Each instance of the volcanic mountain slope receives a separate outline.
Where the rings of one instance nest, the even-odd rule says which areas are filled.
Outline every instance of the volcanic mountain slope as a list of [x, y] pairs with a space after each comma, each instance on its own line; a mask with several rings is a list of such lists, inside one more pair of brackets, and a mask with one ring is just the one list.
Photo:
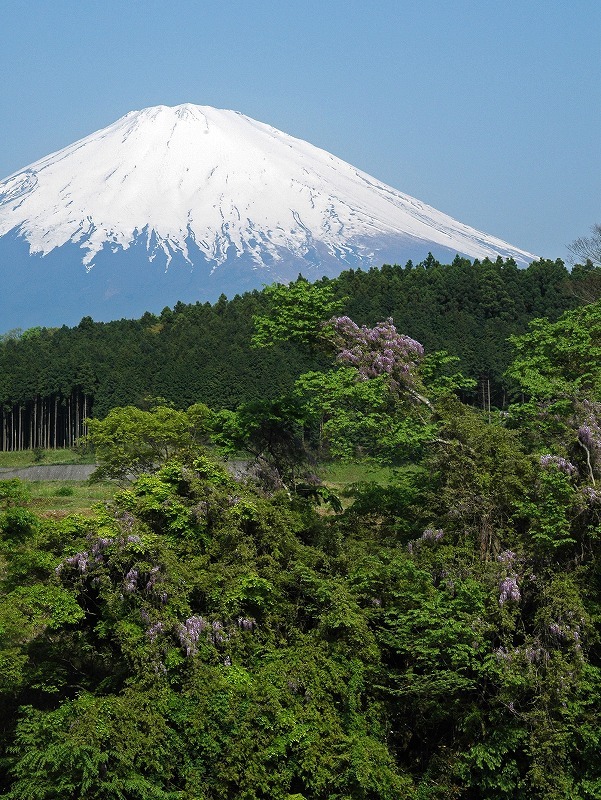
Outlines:
[[0, 303], [0, 329], [77, 322], [84, 314], [103, 320], [136, 315], [182, 301], [215, 300], [222, 291], [230, 295], [274, 281], [289, 281], [302, 272], [306, 277], [334, 276], [344, 269], [424, 259], [429, 250], [440, 259], [451, 260], [458, 253], [474, 258], [510, 256], [524, 266], [535, 256], [458, 222], [435, 209], [384, 184], [325, 151], [236, 112], [189, 104], [173, 107], [160, 106], [132, 112], [102, 130], [40, 160], [0, 182], [0, 272], [4, 289]]

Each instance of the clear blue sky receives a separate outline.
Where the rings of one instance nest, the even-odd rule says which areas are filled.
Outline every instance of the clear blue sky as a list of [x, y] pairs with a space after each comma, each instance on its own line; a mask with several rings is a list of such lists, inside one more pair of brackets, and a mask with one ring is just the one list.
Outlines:
[[545, 257], [567, 257], [566, 245], [601, 220], [601, 1], [592, 0], [346, 0], [271, 1], [105, 0], [0, 0], [0, 178], [112, 122], [129, 111], [159, 104], [196, 103], [234, 109], [318, 145], [402, 191], [420, 199], [466, 223]]

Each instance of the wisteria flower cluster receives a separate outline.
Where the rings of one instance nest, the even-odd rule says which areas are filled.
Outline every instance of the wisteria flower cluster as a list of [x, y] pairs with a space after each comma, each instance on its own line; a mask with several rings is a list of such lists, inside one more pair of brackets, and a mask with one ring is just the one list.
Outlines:
[[[112, 537], [101, 536], [97, 537], [88, 537], [89, 545], [87, 549], [67, 557], [55, 569], [56, 575], [61, 575], [68, 568], [88, 577], [92, 577], [93, 582], [98, 582], [98, 574], [96, 568], [107, 563], [107, 549], [113, 547], [121, 550], [132, 544], [138, 544], [142, 541], [138, 535], [132, 534], [123, 535]], [[160, 585], [161, 581], [161, 569], [159, 565], [155, 565], [148, 571], [141, 570], [139, 566], [131, 566], [123, 578], [122, 589], [124, 594], [131, 595], [139, 591], [153, 592], [156, 598], [163, 604], [167, 602], [168, 594]], [[96, 578], [91, 574], [96, 572]]]
[[516, 556], [515, 552], [510, 550], [506, 550], [497, 555], [497, 560], [501, 563], [505, 565], [510, 566], [515, 562]]
[[601, 491], [595, 489], [595, 488], [587, 486], [582, 488], [582, 493], [589, 503], [593, 504], [597, 504], [601, 503]]
[[149, 626], [146, 632], [151, 641], [155, 641], [159, 634], [164, 631], [164, 626], [163, 622], [159, 620], [160, 621], [156, 621]]
[[585, 620], [575, 621], [572, 618], [569, 622], [559, 619], [550, 622], [548, 626], [548, 634], [551, 639], [561, 643], [573, 643], [577, 651], [581, 649], [581, 624]]
[[425, 543], [439, 543], [444, 537], [444, 532], [442, 529], [426, 528], [419, 538], [408, 543], [407, 548], [410, 553], [413, 553], [415, 548], [419, 548]]
[[168, 596], [165, 591], [159, 591], [157, 586], [161, 581], [161, 566], [155, 565], [148, 571], [141, 571], [136, 567], [132, 567], [125, 576], [123, 583], [123, 589], [126, 594], [132, 594], [137, 591], [153, 592], [156, 597], [163, 603], [167, 602]]
[[[222, 621], [218, 620], [209, 621], [198, 615], [193, 615], [177, 627], [176, 633], [180, 643], [188, 657], [195, 655], [198, 651], [198, 646], [202, 636], [209, 643], [218, 647], [228, 642], [236, 629], [227, 628]], [[239, 630], [249, 632], [255, 629], [257, 623], [254, 619], [241, 616], [237, 618], [236, 624]], [[150, 635], [151, 628], [146, 632]]]
[[524, 660], [531, 664], [538, 663], [546, 663], [549, 659], [549, 652], [540, 646], [529, 645], [509, 649], [505, 647], [498, 647], [494, 652], [498, 659], [507, 663], [518, 662]]
[[119, 540], [107, 537], [98, 537], [92, 538], [88, 537], [90, 545], [89, 550], [82, 551], [71, 556], [65, 558], [63, 562], [56, 567], [55, 571], [58, 576], [65, 567], [71, 567], [76, 569], [81, 573], [87, 573], [89, 569], [92, 565], [104, 562], [104, 551], [111, 545], [119, 541]]
[[116, 518], [122, 529], [126, 531], [131, 531], [134, 526], [136, 520], [134, 516], [130, 512], [126, 511], [122, 511]]
[[359, 326], [346, 315], [329, 320], [336, 334], [336, 343], [339, 349], [337, 358], [340, 363], [356, 368], [360, 380], [367, 380], [383, 375], [389, 375], [395, 384], [410, 382], [412, 371], [419, 359], [423, 356], [424, 348], [419, 342], [405, 335], [398, 333], [391, 317], [372, 328]]
[[180, 643], [188, 656], [194, 655], [197, 651], [198, 642], [202, 634], [207, 630], [211, 628], [211, 624], [200, 616], [194, 615], [187, 619], [183, 624], [179, 625], [177, 632]]
[[597, 441], [594, 435], [594, 431], [590, 424], [584, 422], [578, 429], [578, 437], [581, 443], [586, 447], [591, 449], [597, 445]]
[[500, 582], [499, 589], [499, 603], [501, 606], [508, 602], [519, 602], [521, 598], [521, 595], [516, 576], [512, 575], [509, 575]]
[[600, 404], [585, 399], [580, 410], [584, 419], [579, 425], [578, 430], [578, 438], [581, 444], [590, 450], [597, 449], [601, 449], [601, 426], [599, 421], [601, 416], [601, 409]]
[[554, 467], [565, 474], [571, 476], [576, 474], [577, 470], [576, 466], [566, 459], [562, 457], [549, 454], [545, 454], [540, 457], [539, 463], [543, 468]]
[[437, 542], [441, 541], [444, 536], [444, 531], [441, 529], [437, 529], [427, 528], [422, 534], [420, 538], [423, 541], [432, 541]]
[[138, 587], [138, 583], [139, 573], [137, 569], [131, 568], [126, 575], [123, 585], [124, 591], [127, 593], [132, 593], [136, 591]]
[[[87, 571], [89, 559], [89, 554], [87, 551], [83, 551], [66, 558], [64, 562], [65, 564], [76, 568], [79, 572], [84, 573]], [[61, 571], [63, 565], [59, 565], [56, 570], [57, 573]]]

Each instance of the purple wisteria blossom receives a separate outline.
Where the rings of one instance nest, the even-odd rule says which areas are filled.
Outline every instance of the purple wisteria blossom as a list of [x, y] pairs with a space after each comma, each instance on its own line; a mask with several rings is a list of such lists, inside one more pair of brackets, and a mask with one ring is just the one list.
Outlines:
[[[93, 567], [105, 563], [107, 556], [106, 550], [111, 547], [124, 548], [129, 544], [142, 542], [138, 535], [128, 535], [122, 534], [117, 536], [98, 536], [88, 535], [87, 539], [89, 544], [87, 550], [68, 557], [55, 569], [56, 574], [60, 574], [65, 567], [74, 567], [82, 573], [89, 573]], [[134, 575], [131, 570], [126, 577], [126, 584], [125, 591], [129, 593], [136, 589], [137, 575], [132, 583]]]
[[601, 448], [601, 426], [599, 421], [601, 416], [601, 404], [588, 400], [584, 400], [580, 407], [581, 421], [578, 428], [578, 438], [583, 445], [590, 449], [597, 448]]
[[545, 454], [540, 457], [539, 462], [543, 468], [554, 467], [563, 473], [571, 476], [577, 473], [577, 469], [574, 464], [562, 457], [549, 454]]
[[587, 487], [582, 488], [582, 493], [589, 502], [593, 504], [597, 504], [601, 503], [601, 491], [597, 490], [592, 487]]
[[587, 447], [592, 449], [596, 445], [596, 441], [594, 437], [592, 427], [588, 424], [584, 424], [579, 427], [578, 432], [578, 437], [581, 443]]
[[148, 637], [149, 637], [151, 641], [155, 641], [159, 634], [164, 631], [164, 624], [160, 621], [156, 621], [147, 629], [146, 633]]
[[107, 537], [98, 537], [92, 544], [91, 551], [92, 555], [97, 557], [110, 545], [114, 543], [114, 539]]
[[131, 568], [126, 575], [124, 581], [123, 586], [125, 593], [132, 593], [136, 591], [138, 587], [138, 582], [139, 574], [137, 569]]
[[601, 454], [601, 404], [588, 400], [584, 400], [579, 409], [578, 422], [577, 439], [578, 443], [585, 452], [588, 476], [593, 486], [595, 482], [595, 474]]
[[206, 630], [211, 627], [209, 623], [200, 616], [194, 615], [186, 620], [184, 624], [178, 626], [178, 635], [181, 645], [185, 649], [187, 657], [197, 653], [197, 644], [202, 633]]
[[148, 580], [146, 584], [146, 590], [149, 591], [153, 588], [159, 577], [160, 571], [160, 566], [154, 566], [150, 571]]
[[529, 664], [542, 663], [548, 661], [549, 654], [545, 649], [539, 646], [529, 644], [521, 647], [515, 647], [511, 649], [504, 647], [499, 647], [493, 652], [499, 660], [508, 663], [519, 661], [525, 659]]
[[516, 555], [513, 551], [509, 550], [505, 550], [497, 556], [497, 560], [501, 563], [506, 565], [510, 565], [514, 563]]
[[83, 551], [65, 559], [65, 563], [70, 566], [77, 568], [81, 573], [85, 573], [87, 569], [89, 560], [89, 554], [87, 551]]
[[[176, 626], [176, 634], [187, 656], [194, 656], [198, 651], [198, 645], [202, 637], [207, 643], [221, 649], [223, 645], [230, 641], [239, 632], [252, 632], [257, 626], [255, 619], [241, 616], [227, 625], [220, 620], [209, 621], [200, 616], [194, 615], [187, 619], [184, 624]], [[146, 634], [150, 636], [151, 627]]]
[[444, 537], [444, 532], [442, 529], [426, 528], [419, 538], [408, 542], [407, 546], [408, 552], [412, 554], [416, 548], [419, 549], [423, 545], [432, 543], [432, 544], [440, 542]]
[[437, 529], [427, 528], [421, 535], [420, 539], [424, 541], [432, 541], [437, 542], [441, 541], [444, 536], [444, 531], [441, 529]]
[[521, 594], [518, 586], [516, 576], [508, 576], [502, 580], [499, 587], [499, 604], [502, 605], [509, 601], [515, 602], [519, 602], [521, 598]]
[[127, 511], [123, 511], [120, 515], [116, 517], [122, 528], [127, 531], [130, 531], [133, 527], [135, 523], [135, 517], [131, 513]]
[[391, 317], [372, 328], [359, 326], [347, 316], [330, 319], [336, 335], [336, 343], [339, 349], [337, 360], [345, 365], [355, 367], [361, 380], [365, 380], [388, 374], [395, 385], [410, 383], [412, 370], [424, 352], [423, 346], [415, 340], [398, 332]]
[[569, 624], [552, 621], [547, 628], [552, 638], [560, 642], [574, 642], [576, 649], [581, 649], [580, 641], [581, 637], [580, 630], [580, 625], [576, 623]]
[[218, 620], [216, 620], [211, 623], [211, 627], [212, 631], [211, 637], [214, 644], [218, 645], [223, 643], [229, 639], [228, 635], [224, 629], [223, 623]]
[[587, 400], [586, 399], [582, 404], [580, 410], [581, 415], [577, 434], [579, 443], [590, 452], [601, 450], [601, 426], [600, 422], [601, 416], [601, 404]]

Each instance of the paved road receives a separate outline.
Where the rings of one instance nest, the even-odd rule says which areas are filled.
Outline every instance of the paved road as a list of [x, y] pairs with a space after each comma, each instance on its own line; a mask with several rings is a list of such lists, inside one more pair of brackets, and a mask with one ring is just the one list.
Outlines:
[[97, 467], [93, 464], [78, 465], [46, 465], [34, 466], [17, 469], [0, 469], [0, 480], [15, 478], [32, 481], [86, 481]]
[[[31, 481], [86, 481], [97, 467], [93, 464], [77, 465], [66, 465], [58, 465], [34, 466], [17, 469], [0, 468], [0, 480], [15, 478]], [[241, 479], [247, 475], [251, 462], [247, 460], [234, 459], [226, 462], [225, 466], [236, 479]]]

